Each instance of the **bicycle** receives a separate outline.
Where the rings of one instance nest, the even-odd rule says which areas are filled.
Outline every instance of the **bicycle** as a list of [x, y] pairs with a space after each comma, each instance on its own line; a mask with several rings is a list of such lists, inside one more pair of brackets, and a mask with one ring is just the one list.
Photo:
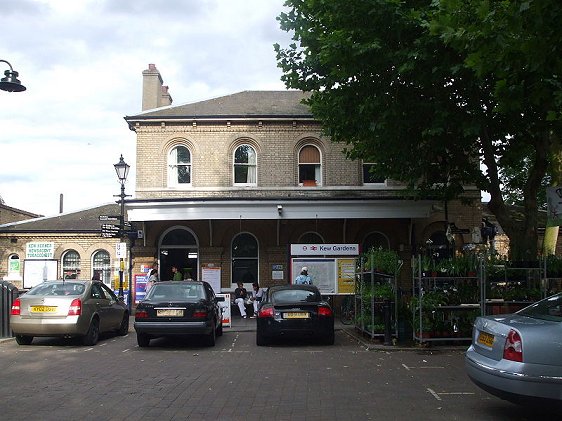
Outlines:
[[340, 310], [340, 319], [343, 325], [348, 325], [355, 323], [355, 310], [354, 295], [345, 295], [342, 300]]

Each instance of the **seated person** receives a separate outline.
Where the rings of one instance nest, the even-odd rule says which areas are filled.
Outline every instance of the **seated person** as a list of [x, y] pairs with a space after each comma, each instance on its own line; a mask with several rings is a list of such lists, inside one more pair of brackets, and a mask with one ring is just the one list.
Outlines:
[[245, 306], [245, 302], [247, 298], [247, 290], [243, 287], [243, 283], [241, 282], [237, 282], [237, 287], [234, 292], [235, 297], [234, 302], [238, 307], [240, 311], [241, 316], [245, 318], [247, 317], [246, 312]]
[[264, 290], [259, 286], [258, 282], [254, 282], [253, 285], [253, 295], [249, 298], [252, 302], [253, 306], [253, 316], [251, 316], [251, 318], [255, 318], [256, 317], [264, 295]]

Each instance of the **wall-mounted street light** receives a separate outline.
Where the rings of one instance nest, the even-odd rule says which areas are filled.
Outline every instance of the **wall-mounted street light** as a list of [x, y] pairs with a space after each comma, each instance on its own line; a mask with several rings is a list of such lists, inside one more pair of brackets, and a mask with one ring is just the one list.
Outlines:
[[6, 63], [11, 69], [4, 72], [5, 77], [0, 80], [0, 90], [11, 92], [21, 92], [26, 90], [26, 88], [17, 78], [20, 74], [16, 71], [14, 71], [11, 65], [8, 61], [0, 59], [0, 62]]
[[[120, 205], [120, 237], [122, 241], [125, 233], [124, 206], [127, 195], [125, 193], [125, 184], [128, 174], [130, 166], [124, 160], [122, 154], [118, 163], [114, 164], [115, 170], [117, 174], [118, 180], [121, 185], [121, 190], [120, 195], [115, 195], [121, 199], [119, 201]], [[120, 257], [119, 276], [119, 291], [118, 296], [123, 298], [123, 280], [124, 262], [123, 257]], [[130, 301], [131, 297], [130, 293], [131, 287], [131, 279], [129, 279], [129, 309], [131, 304]]]

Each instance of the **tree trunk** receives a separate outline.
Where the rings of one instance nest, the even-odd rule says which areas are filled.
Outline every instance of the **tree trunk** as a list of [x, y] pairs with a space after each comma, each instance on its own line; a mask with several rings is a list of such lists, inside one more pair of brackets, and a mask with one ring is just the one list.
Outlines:
[[[553, 132], [550, 137], [551, 141], [551, 153], [550, 172], [552, 179], [551, 186], [562, 186], [562, 146], [557, 136], [556, 137]], [[546, 226], [543, 242], [543, 255], [553, 255], [556, 253], [557, 241], [559, 233], [559, 226]]]

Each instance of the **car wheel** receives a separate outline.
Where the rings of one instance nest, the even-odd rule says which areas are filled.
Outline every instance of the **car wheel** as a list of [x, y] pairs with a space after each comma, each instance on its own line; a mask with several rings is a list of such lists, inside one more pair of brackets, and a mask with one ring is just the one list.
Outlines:
[[143, 333], [137, 333], [137, 343], [139, 347], [148, 347], [150, 342], [150, 338], [147, 334]]
[[33, 340], [33, 336], [16, 335], [15, 340], [16, 338], [16, 342], [20, 345], [29, 345], [31, 344]]
[[129, 317], [127, 313], [125, 313], [121, 322], [120, 326], [118, 330], [118, 335], [123, 336], [127, 335], [129, 330]]
[[324, 339], [324, 344], [327, 345], [333, 345], [335, 342], [335, 334], [333, 331], [327, 335], [326, 336]]
[[212, 347], [215, 346], [216, 342], [216, 329], [213, 328], [207, 337], [207, 345]]
[[93, 319], [90, 324], [88, 331], [86, 334], [82, 339], [82, 341], [83, 345], [88, 346], [93, 346], [97, 344], [99, 337], [99, 322], [97, 319]]
[[259, 346], [264, 346], [268, 344], [269, 342], [269, 341], [261, 332], [257, 331], [256, 336], [256, 345]]

